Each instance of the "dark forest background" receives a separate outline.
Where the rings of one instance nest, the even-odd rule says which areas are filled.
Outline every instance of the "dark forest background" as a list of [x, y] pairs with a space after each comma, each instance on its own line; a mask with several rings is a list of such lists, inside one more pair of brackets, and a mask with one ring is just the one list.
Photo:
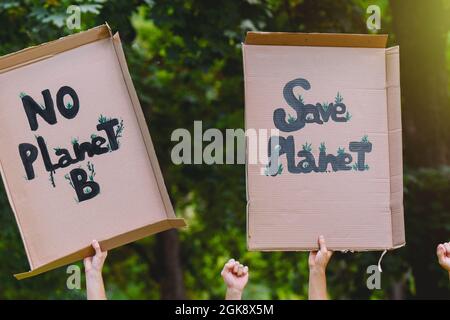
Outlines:
[[[179, 1], [139, 0], [117, 1], [95, 0], [90, 1], [62, 0], [0, 0], [0, 56], [73, 33], [65, 27], [66, 9], [71, 3], [81, 5], [83, 30], [108, 22], [112, 29], [120, 33], [133, 79], [151, 132], [169, 192], [178, 215], [188, 220], [189, 228], [178, 231], [168, 231], [111, 251], [104, 270], [108, 297], [115, 299], [158, 299], [183, 298], [196, 299], [223, 298], [225, 289], [219, 272], [228, 258], [236, 257], [250, 266], [251, 276], [245, 298], [264, 299], [303, 299], [307, 297], [307, 253], [267, 253], [247, 251], [245, 235], [245, 170], [243, 165], [175, 165], [170, 161], [171, 133], [176, 128], [193, 129], [193, 120], [203, 120], [203, 128], [244, 128], [244, 116], [242, 55], [240, 44], [248, 30], [276, 31], [366, 33], [367, 5], [374, 4], [380, 5], [382, 16], [381, 33], [389, 33], [389, 45], [400, 45], [404, 155], [405, 211], [407, 246], [386, 255], [383, 261], [382, 290], [368, 290], [366, 286], [366, 266], [377, 263], [380, 253], [338, 253], [333, 257], [328, 270], [329, 291], [333, 299], [387, 299], [450, 298], [449, 276], [438, 266], [435, 255], [436, 243], [450, 240], [450, 85], [448, 79], [450, 68], [450, 0], [373, 0], [197, 0]], [[83, 299], [86, 291], [66, 289], [66, 268], [61, 268], [31, 279], [16, 281], [12, 275], [29, 269], [19, 232], [2, 186], [0, 196], [0, 298]]]

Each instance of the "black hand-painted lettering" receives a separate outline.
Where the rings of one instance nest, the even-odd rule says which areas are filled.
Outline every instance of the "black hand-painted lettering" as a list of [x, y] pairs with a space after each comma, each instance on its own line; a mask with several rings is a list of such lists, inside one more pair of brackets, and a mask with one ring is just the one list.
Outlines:
[[38, 127], [37, 115], [39, 114], [46, 122], [52, 125], [57, 123], [54, 107], [53, 100], [51, 96], [50, 91], [47, 89], [42, 92], [44, 100], [44, 107], [38, 104], [33, 98], [28, 95], [24, 95], [21, 99], [30, 127], [32, 131], [37, 131]]
[[97, 130], [99, 131], [104, 130], [106, 133], [108, 138], [111, 151], [117, 150], [119, 146], [118, 145], [117, 138], [115, 134], [114, 127], [115, 126], [119, 124], [118, 119], [114, 118], [103, 123], [97, 125]]
[[[73, 119], [77, 114], [79, 110], [79, 99], [77, 94], [74, 89], [68, 86], [63, 86], [58, 90], [57, 95], [57, 107], [59, 111], [65, 118], [69, 119]], [[67, 95], [71, 96], [72, 102], [67, 104], [66, 106], [64, 103], [64, 97]]]
[[100, 190], [99, 184], [93, 181], [87, 181], [87, 174], [84, 169], [79, 168], [75, 168], [70, 171], [70, 176], [71, 180], [79, 201], [80, 202], [91, 199], [99, 194]]
[[28, 180], [30, 180], [34, 179], [35, 175], [33, 167], [33, 163], [37, 158], [38, 154], [38, 150], [34, 145], [27, 143], [20, 143], [18, 149], [19, 147], [19, 152]]

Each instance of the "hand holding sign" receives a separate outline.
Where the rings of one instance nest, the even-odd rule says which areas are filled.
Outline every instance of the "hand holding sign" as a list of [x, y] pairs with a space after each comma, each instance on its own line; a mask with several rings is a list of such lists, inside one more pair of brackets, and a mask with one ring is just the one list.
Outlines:
[[327, 293], [326, 280], [326, 268], [331, 257], [333, 252], [327, 249], [325, 241], [325, 238], [321, 235], [318, 240], [319, 244], [319, 250], [310, 252], [308, 263], [309, 263], [309, 300], [326, 300], [328, 297]]
[[107, 256], [107, 251], [102, 251], [99, 244], [97, 240], [93, 240], [92, 245], [95, 251], [95, 255], [92, 257], [85, 257], [84, 262], [86, 276], [87, 298], [90, 300], [102, 300], [106, 299], [106, 297], [102, 275], [102, 271], [103, 265]]
[[311, 251], [309, 257], [308, 262], [310, 270], [315, 271], [321, 272], [325, 272], [327, 266], [329, 261], [330, 260], [333, 253], [334, 252], [327, 249], [324, 236], [321, 235], [318, 240], [319, 244], [319, 250], [315, 251]]

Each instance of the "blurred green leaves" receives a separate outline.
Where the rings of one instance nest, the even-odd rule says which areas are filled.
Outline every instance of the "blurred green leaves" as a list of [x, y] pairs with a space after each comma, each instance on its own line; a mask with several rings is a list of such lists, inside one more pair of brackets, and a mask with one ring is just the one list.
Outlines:
[[[251, 0], [233, 1], [224, 0], [120, 1], [78, 1], [60, 0], [46, 1], [32, 0], [0, 2], [0, 54], [8, 53], [73, 33], [64, 26], [64, 15], [69, 5], [80, 4], [83, 30], [108, 22], [114, 31], [120, 32], [133, 80], [146, 116], [168, 189], [178, 215], [186, 218], [189, 227], [180, 231], [185, 287], [189, 299], [223, 299], [225, 288], [219, 274], [224, 264], [231, 256], [250, 267], [250, 283], [243, 297], [257, 299], [307, 299], [308, 272], [307, 253], [285, 252], [249, 252], [246, 247], [246, 205], [245, 170], [243, 165], [175, 165], [170, 162], [171, 132], [179, 127], [193, 130], [193, 120], [202, 120], [204, 129], [215, 127], [220, 129], [244, 127], [244, 93], [241, 44], [247, 30], [365, 33], [366, 8], [370, 1]], [[407, 247], [389, 253], [383, 260], [382, 291], [369, 291], [366, 286], [366, 267], [377, 263], [380, 253], [335, 253], [329, 266], [328, 285], [331, 297], [342, 299], [374, 299], [398, 297], [397, 291], [406, 298], [415, 296], [416, 281], [438, 281], [443, 295], [448, 293], [448, 280], [438, 267], [433, 256], [435, 242], [447, 239], [449, 234], [450, 189], [448, 168], [409, 170], [405, 176], [405, 191]], [[11, 276], [15, 273], [28, 270], [28, 266], [18, 230], [2, 187], [0, 202], [0, 298], [52, 298], [63, 299], [84, 298], [84, 291], [70, 291], [65, 288], [66, 275], [64, 267], [31, 279], [18, 282]], [[109, 254], [105, 267], [105, 280], [109, 298], [118, 299], [159, 299], [161, 283], [156, 267], [159, 258], [154, 236], [114, 250]], [[382, 32], [390, 32], [390, 17], [387, 0], [374, 2], [382, 7]], [[416, 280], [411, 270], [411, 260], [423, 259], [424, 270]]]

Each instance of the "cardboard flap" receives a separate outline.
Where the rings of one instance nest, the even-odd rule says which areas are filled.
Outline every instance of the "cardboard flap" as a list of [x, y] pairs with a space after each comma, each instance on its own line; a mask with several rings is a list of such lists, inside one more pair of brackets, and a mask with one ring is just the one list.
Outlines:
[[389, 146], [390, 182], [390, 205], [392, 224], [392, 236], [393, 246], [401, 246], [405, 244], [404, 222], [403, 191], [402, 141], [401, 104], [400, 81], [399, 47], [397, 46], [386, 49], [386, 92], [387, 102], [388, 124]]
[[330, 47], [349, 47], [372, 48], [385, 48], [386, 46], [388, 35], [349, 34], [320, 33], [299, 33], [277, 32], [248, 32], [244, 43], [247, 45], [268, 45], [291, 46], [307, 46]]

